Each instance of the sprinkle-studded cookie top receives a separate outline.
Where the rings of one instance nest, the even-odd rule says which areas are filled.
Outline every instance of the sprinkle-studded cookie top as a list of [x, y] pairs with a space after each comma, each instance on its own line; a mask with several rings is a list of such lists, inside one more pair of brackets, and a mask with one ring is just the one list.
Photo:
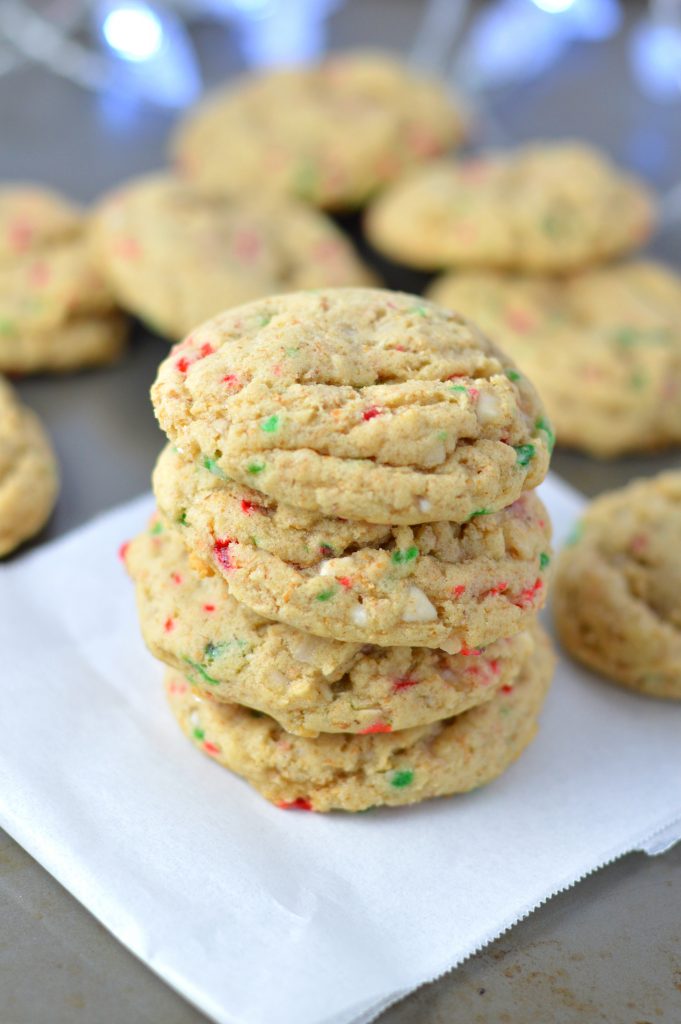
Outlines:
[[652, 448], [681, 439], [681, 281], [673, 271], [659, 264], [640, 261], [584, 271], [565, 280], [479, 271], [447, 274], [431, 288], [432, 298], [471, 318], [528, 372], [543, 397], [560, 441], [606, 457], [627, 451]]
[[544, 478], [554, 435], [533, 387], [508, 359], [464, 319], [416, 296], [369, 289], [338, 289], [278, 296], [226, 312], [195, 331], [162, 363], [151, 394], [161, 427], [188, 458], [210, 462], [218, 472], [289, 504], [330, 515], [388, 524], [446, 521], [459, 522], [506, 506]]
[[103, 200], [95, 214], [92, 231], [93, 246], [99, 266], [122, 304], [170, 338], [179, 339], [199, 323], [228, 308], [274, 292], [307, 288], [370, 284], [374, 276], [366, 269], [343, 234], [323, 214], [287, 198], [271, 200], [250, 193], [237, 198], [207, 198], [169, 174], [156, 174], [130, 182]]
[[647, 240], [654, 218], [653, 200], [642, 184], [618, 170], [596, 151], [577, 143], [526, 146], [508, 154], [496, 153], [460, 161], [438, 162], [419, 170], [392, 186], [369, 210], [366, 230], [375, 247], [397, 261], [427, 269], [455, 266], [482, 266], [544, 272], [566, 272], [630, 250]]
[[190, 113], [181, 125], [172, 146], [178, 170], [204, 192], [227, 194], [257, 187], [276, 194], [293, 195], [320, 207], [340, 208], [360, 205], [379, 187], [398, 176], [404, 169], [446, 151], [464, 133], [461, 113], [437, 83], [412, 75], [396, 60], [379, 52], [335, 56], [316, 66], [279, 70], [248, 77], [212, 95]]

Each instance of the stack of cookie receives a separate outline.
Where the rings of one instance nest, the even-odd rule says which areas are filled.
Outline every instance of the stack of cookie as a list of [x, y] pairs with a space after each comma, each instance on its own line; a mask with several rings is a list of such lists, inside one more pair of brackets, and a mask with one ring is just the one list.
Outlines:
[[196, 330], [162, 363], [152, 394], [157, 415], [171, 442], [160, 458], [152, 481], [161, 516], [127, 547], [126, 562], [137, 585], [142, 631], [153, 654], [170, 666], [166, 691], [183, 731], [205, 752], [246, 778], [269, 799], [283, 807], [359, 810], [378, 804], [402, 804], [474, 788], [499, 775], [529, 743], [550, 678], [553, 656], [535, 618], [544, 598], [550, 539], [548, 515], [532, 489], [545, 477], [552, 441], [551, 431], [533, 387], [495, 347], [459, 316], [413, 296], [367, 288], [282, 295], [227, 311]]

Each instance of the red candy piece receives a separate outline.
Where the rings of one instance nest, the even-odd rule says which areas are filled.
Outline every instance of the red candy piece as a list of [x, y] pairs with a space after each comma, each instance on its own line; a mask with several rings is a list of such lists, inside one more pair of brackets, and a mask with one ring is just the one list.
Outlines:
[[508, 584], [505, 582], [500, 582], [485, 592], [484, 596], [495, 596], [500, 594], [504, 592], [508, 589]]
[[423, 680], [406, 678], [395, 679], [392, 688], [394, 692], [397, 692], [420, 684]]
[[214, 612], [216, 607], [214, 604], [204, 604], [203, 607], [203, 611], [206, 612], [211, 613], [209, 612]]
[[459, 654], [466, 656], [472, 656], [479, 655], [483, 652], [479, 649], [469, 648], [464, 645], [460, 650]]
[[236, 543], [235, 539], [229, 538], [216, 540], [214, 546], [214, 553], [217, 560], [226, 571], [236, 568], [230, 557], [229, 550], [230, 545]]
[[289, 810], [294, 809], [308, 811], [312, 811], [313, 809], [309, 800], [301, 797], [291, 801], [280, 801], [276, 803], [276, 806], [281, 809]]
[[262, 511], [261, 507], [256, 504], [245, 499], [242, 499], [240, 505], [241, 503], [241, 509], [244, 514], [249, 515], [256, 511]]
[[466, 588], [465, 585], [458, 585], [452, 588], [452, 592], [456, 597], [460, 597], [464, 593]]
[[130, 545], [130, 541], [124, 541], [120, 546], [118, 550], [118, 557], [124, 564], [125, 562], [128, 550]]
[[358, 732], [360, 735], [364, 735], [386, 733], [392, 733], [392, 726], [386, 723], [376, 723]]
[[167, 633], [171, 632], [174, 628], [174, 621], [172, 617], [166, 619], [164, 626], [164, 631]]
[[376, 407], [371, 407], [362, 413], [363, 420], [368, 421], [380, 415], [380, 410]]
[[505, 694], [510, 694], [513, 690], [513, 686], [511, 685], [506, 684], [501, 687], [501, 692]]
[[514, 603], [519, 607], [523, 608], [534, 602], [535, 595], [543, 588], [543, 582], [539, 577], [532, 586], [524, 589], [520, 594], [518, 598]]
[[179, 358], [176, 363], [176, 367], [180, 373], [186, 374], [191, 364], [187, 357], [184, 356]]
[[220, 748], [215, 744], [206, 740], [202, 745], [202, 749], [207, 753], [211, 755], [216, 755], [220, 752]]
[[352, 586], [352, 582], [351, 578], [343, 576], [345, 577], [337, 577], [337, 581], [338, 581], [340, 585], [349, 590]]
[[222, 381], [231, 387], [235, 387], [239, 385], [239, 380], [236, 374], [228, 374], [223, 377]]

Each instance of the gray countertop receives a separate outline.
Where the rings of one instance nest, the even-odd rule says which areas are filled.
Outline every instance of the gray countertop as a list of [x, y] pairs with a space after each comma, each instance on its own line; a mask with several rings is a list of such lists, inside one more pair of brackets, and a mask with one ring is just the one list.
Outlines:
[[[681, 846], [658, 858], [631, 854], [560, 895], [454, 972], [420, 990], [382, 1015], [383, 1024], [578, 1024], [606, 1021], [610, 1024], [678, 1024], [681, 1020]], [[11, 839], [0, 832], [0, 1024], [197, 1024], [205, 1019], [135, 959]], [[55, 379], [37, 378], [19, 382], [23, 397], [42, 415], [55, 439], [63, 471], [63, 491], [53, 520], [38, 544], [80, 524], [95, 514], [147, 489], [151, 468], [162, 442], [148, 403], [148, 389], [168, 345], [138, 329], [127, 357], [113, 369]], [[151, 108], [115, 105], [34, 68], [0, 81], [0, 179], [43, 179], [85, 202], [124, 178], [161, 165], [171, 116]], [[514, 142], [535, 136], [580, 135], [595, 141], [664, 189], [681, 173], [681, 119], [679, 107], [652, 107], [636, 93], [628, 76], [622, 39], [573, 47], [538, 84], [519, 86], [489, 98], [489, 109], [505, 140]], [[351, 0], [331, 18], [330, 34], [332, 46], [377, 43], [407, 49], [420, 7], [414, 0]], [[553, 469], [589, 496], [681, 462], [679, 453], [598, 463], [576, 453], [558, 452]], [[194, 32], [208, 81], [232, 72], [239, 60], [228, 32], [204, 25]], [[681, 227], [656, 241], [654, 252], [681, 265]]]

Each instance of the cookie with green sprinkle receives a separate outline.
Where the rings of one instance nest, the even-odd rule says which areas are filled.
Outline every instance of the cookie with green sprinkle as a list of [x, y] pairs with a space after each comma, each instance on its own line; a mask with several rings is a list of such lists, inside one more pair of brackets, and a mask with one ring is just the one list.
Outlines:
[[52, 446], [37, 416], [23, 404], [9, 383], [0, 378], [0, 556], [6, 555], [35, 534], [44, 526], [54, 506], [59, 488], [59, 477], [56, 459]]
[[314, 736], [321, 732], [359, 733], [378, 722], [395, 730], [428, 723], [457, 714], [492, 698], [501, 687], [513, 685], [521, 665], [536, 644], [531, 629], [480, 649], [453, 655], [427, 648], [362, 646], [309, 635], [282, 623], [266, 620], [233, 598], [220, 575], [199, 576], [184, 546], [181, 525], [166, 525], [156, 518], [149, 529], [131, 541], [124, 550], [125, 564], [135, 583], [142, 634], [153, 655], [183, 673], [197, 694], [207, 694], [220, 701], [241, 704], [270, 715], [292, 734]]
[[209, 96], [183, 119], [173, 141], [173, 157], [179, 173], [203, 192], [212, 195], [233, 195], [257, 189], [278, 196], [293, 196], [319, 208], [342, 209], [360, 206], [378, 189], [410, 168], [448, 150], [463, 135], [464, 121], [460, 107], [436, 80], [417, 75], [388, 53], [356, 52], [332, 55], [320, 63], [245, 75]]
[[125, 340], [126, 322], [116, 305], [112, 292], [96, 269], [86, 240], [87, 220], [83, 213], [56, 193], [38, 186], [24, 185], [5, 185], [0, 190], [0, 371], [10, 373], [59, 372], [112, 362], [121, 354]]
[[415, 296], [382, 290], [349, 288], [277, 296], [230, 310], [199, 327], [161, 365], [151, 393], [156, 415], [172, 443], [197, 462], [208, 458], [228, 477], [279, 501], [324, 515], [389, 525], [466, 521], [478, 510], [498, 511], [540, 483], [546, 473], [553, 436], [545, 411], [529, 379], [517, 371], [516, 365], [462, 317]]
[[479, 271], [444, 275], [429, 290], [433, 299], [471, 318], [528, 373], [542, 396], [559, 443], [601, 457], [613, 457], [629, 452], [652, 450], [681, 442], [681, 278], [672, 268], [649, 261], [632, 262], [591, 269], [560, 280], [536, 276]]
[[520, 755], [536, 734], [537, 720], [553, 673], [554, 659], [547, 636], [538, 630], [533, 648], [522, 661], [514, 684], [500, 688], [490, 700], [461, 714], [430, 724], [395, 732], [380, 719], [365, 728], [362, 735], [321, 735], [314, 739], [291, 735], [269, 716], [254, 717], [246, 708], [200, 697], [181, 674], [171, 669], [166, 676], [166, 691], [170, 706], [183, 732], [199, 750], [248, 781], [263, 796], [283, 809], [360, 811], [380, 805], [402, 806], [435, 797], [466, 792], [488, 783], [503, 773]]
[[[362, 262], [345, 236], [324, 214], [292, 199], [271, 199], [252, 194], [212, 199], [198, 194], [191, 186], [169, 174], [153, 174], [128, 182], [100, 201], [95, 211], [91, 231], [92, 248], [99, 268], [122, 305], [173, 341], [181, 338], [196, 326], [223, 310], [272, 293], [295, 289], [371, 284], [375, 277]], [[264, 314], [260, 326], [267, 324]]]
[[590, 504], [557, 561], [555, 585], [552, 596], [556, 625], [561, 642], [575, 658], [617, 683], [651, 696], [681, 700], [681, 475], [681, 471], [669, 471], [605, 494]]
[[329, 517], [277, 501], [241, 484], [225, 479], [204, 462], [194, 463], [167, 445], [154, 470], [153, 485], [159, 508], [167, 522], [178, 524], [186, 546], [205, 571], [221, 575], [233, 597], [261, 615], [316, 635], [354, 643], [438, 647], [454, 653], [464, 648], [476, 648], [524, 629], [546, 600], [551, 521], [536, 493], [528, 493], [500, 512], [477, 510], [465, 524], [442, 522], [409, 526], [391, 526]]
[[366, 232], [374, 247], [393, 260], [428, 271], [449, 268], [499, 268], [545, 273], [565, 273], [627, 253], [647, 241], [656, 215], [652, 195], [642, 183], [612, 165], [600, 151], [577, 142], [537, 143], [506, 152], [499, 151], [466, 159], [434, 162], [399, 181], [386, 190], [367, 211]]

